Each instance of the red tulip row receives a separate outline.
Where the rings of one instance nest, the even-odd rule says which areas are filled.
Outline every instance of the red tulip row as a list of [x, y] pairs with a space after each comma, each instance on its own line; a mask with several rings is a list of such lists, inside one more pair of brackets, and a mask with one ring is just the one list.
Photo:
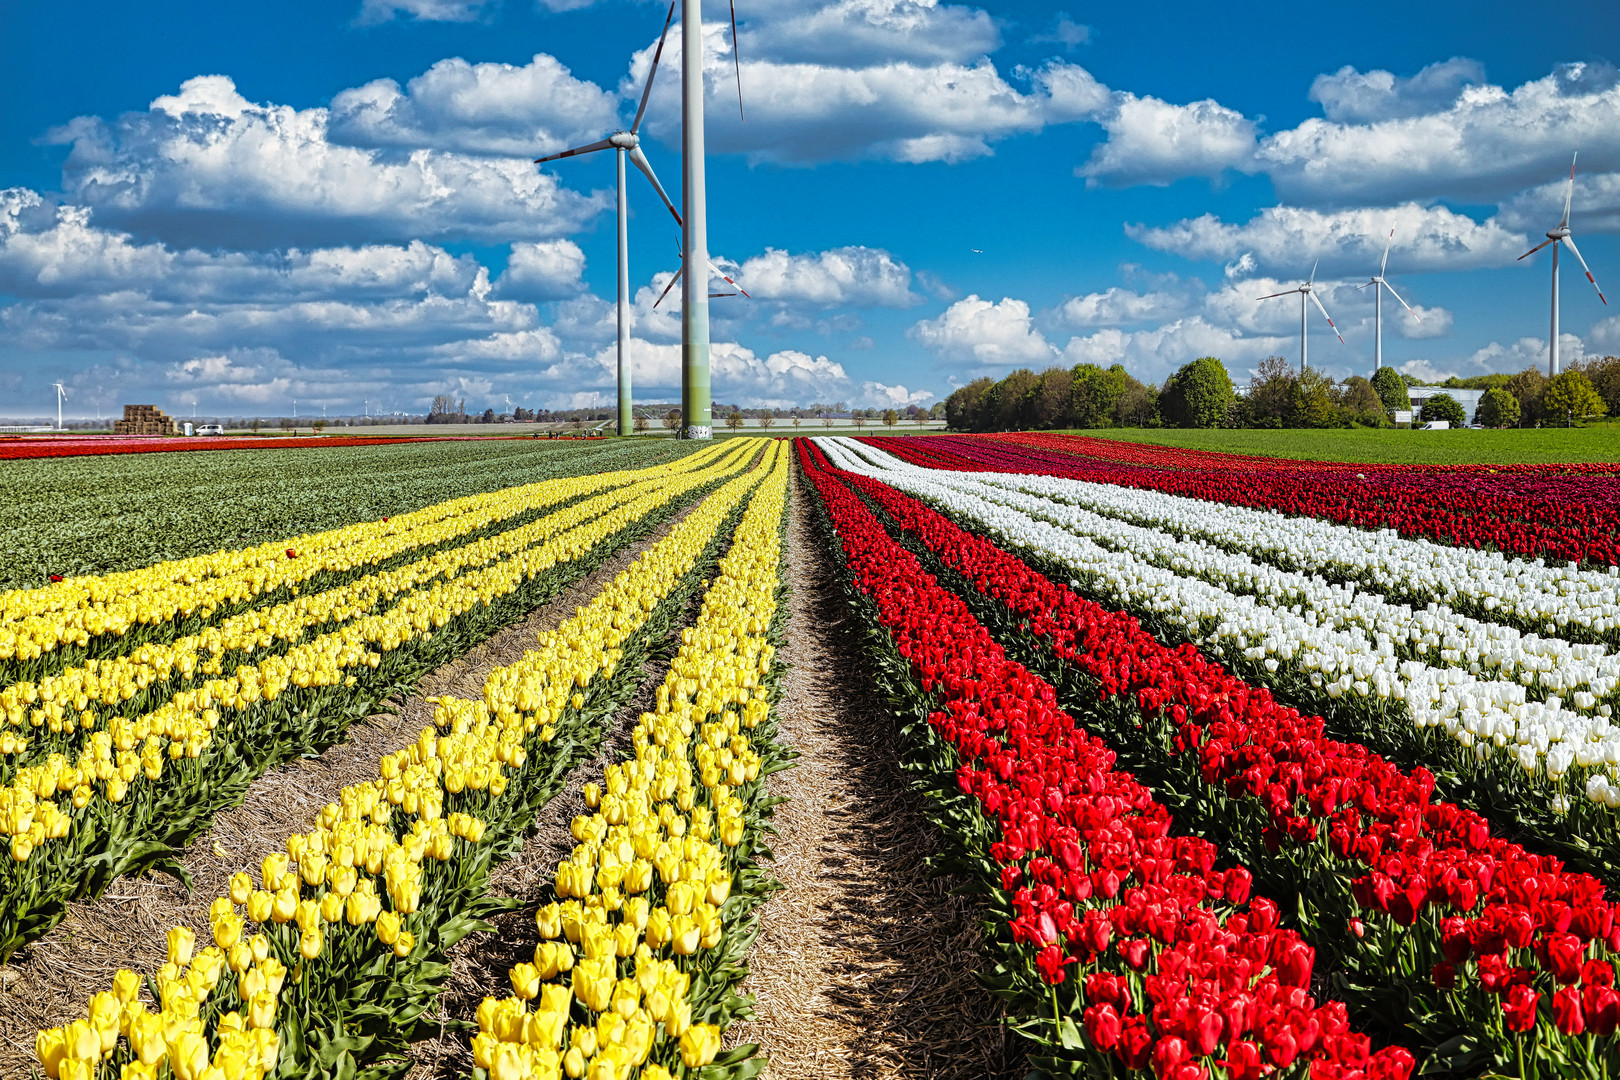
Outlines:
[[1620, 465], [1455, 467], [1343, 465], [1257, 460], [1214, 468], [1190, 452], [1161, 447], [1134, 447], [1130, 463], [1091, 457], [1089, 444], [1114, 442], [1040, 433], [1005, 436], [948, 436], [925, 439], [869, 437], [866, 441], [917, 465], [964, 471], [1023, 472], [1138, 488], [1316, 518], [1459, 545], [1608, 565], [1620, 563]]
[[194, 450], [271, 449], [371, 445], [423, 441], [440, 441], [435, 437], [352, 437], [348, 436], [231, 438], [211, 437], [150, 437], [106, 437], [14, 439], [0, 438], [0, 460], [15, 460]]
[[1013, 1000], [1020, 1027], [1066, 1065], [1126, 1076], [1151, 1067], [1161, 1080], [1204, 1080], [1216, 1066], [1233, 1080], [1309, 1073], [1318, 1080], [1405, 1080], [1414, 1061], [1398, 1046], [1373, 1053], [1369, 1038], [1351, 1031], [1343, 1003], [1318, 1004], [1308, 992], [1315, 952], [1296, 932], [1281, 928], [1277, 904], [1249, 897], [1251, 877], [1243, 868], [1216, 870], [1217, 848], [1202, 838], [1170, 835], [1170, 815], [1146, 787], [1114, 767], [1115, 754], [1057, 707], [1053, 687], [1007, 657], [957, 596], [941, 588], [825, 466], [818, 450], [800, 440], [801, 461], [827, 512], [857, 594], [863, 596], [883, 638], [905, 660], [904, 685], [889, 688], [918, 700], [933, 732], [937, 766], [972, 803], [957, 819], [959, 840], [978, 838], [981, 870], [1003, 916], [997, 937], [1007, 951], [1011, 982], [1001, 989]]
[[1183, 809], [1229, 841], [1263, 876], [1305, 896], [1301, 919], [1319, 945], [1330, 941], [1359, 976], [1409, 992], [1419, 1030], [1454, 1036], [1471, 1032], [1474, 1047], [1508, 1069], [1524, 1048], [1514, 1034], [1534, 1031], [1530, 1050], [1551, 1066], [1620, 1060], [1614, 1035], [1620, 1016], [1612, 959], [1620, 947], [1620, 920], [1600, 881], [1490, 834], [1485, 818], [1452, 804], [1432, 801], [1433, 779], [1423, 768], [1405, 773], [1362, 746], [1326, 738], [1322, 721], [1278, 704], [1264, 688], [1250, 687], [1187, 645], [1167, 649], [1126, 613], [1105, 611], [921, 503], [870, 478], [839, 472], [837, 477], [869, 499], [972, 589], [1007, 610], [1008, 624], [1039, 644], [1053, 669], [1082, 676], [1083, 690], [1064, 699], [1101, 703], [1088, 709], [1118, 738], [1147, 744], [1146, 758], [1161, 757], [1166, 782], [1189, 795]]

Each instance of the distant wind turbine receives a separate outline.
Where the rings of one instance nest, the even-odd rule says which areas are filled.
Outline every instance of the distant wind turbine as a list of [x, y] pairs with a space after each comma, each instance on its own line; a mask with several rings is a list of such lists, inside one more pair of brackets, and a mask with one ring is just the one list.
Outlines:
[[640, 148], [639, 129], [646, 112], [651, 90], [675, 8], [672, 1], [632, 125], [628, 131], [618, 131], [599, 141], [537, 159], [538, 164], [613, 148], [617, 161], [618, 291], [617, 304], [618, 334], [618, 427], [621, 436], [633, 433], [631, 343], [627, 225], [626, 158], [645, 175], [677, 223], [681, 225], [682, 219]]
[[1549, 350], [1549, 378], [1559, 374], [1559, 295], [1558, 252], [1560, 243], [1567, 246], [1580, 263], [1588, 279], [1597, 291], [1601, 301], [1607, 306], [1607, 301], [1575, 244], [1569, 226], [1576, 159], [1573, 155], [1570, 175], [1566, 189], [1566, 196], [1562, 218], [1557, 228], [1546, 233], [1547, 239], [1518, 258], [1521, 260], [1549, 245], [1553, 245], [1551, 305], [1551, 324]]
[[1316, 304], [1342, 344], [1344, 340], [1318, 298], [1314, 294], [1314, 275], [1319, 262], [1313, 265], [1312, 273], [1306, 282], [1293, 289], [1257, 298], [1261, 300], [1299, 293], [1301, 297], [1301, 373], [1303, 374], [1307, 364], [1307, 350], [1308, 342], [1306, 324], [1307, 309], [1306, 304], [1307, 299]]
[[53, 383], [57, 393], [58, 415], [58, 423], [57, 427], [60, 432], [63, 428], [63, 418], [62, 407], [63, 401], [69, 394], [63, 383], [60, 381]]
[[1379, 272], [1366, 283], [1356, 288], [1360, 289], [1375, 287], [1375, 371], [1382, 367], [1381, 356], [1381, 305], [1382, 291], [1386, 289], [1409, 313], [1421, 323], [1421, 318], [1396, 292], [1383, 276], [1387, 267], [1388, 257], [1394, 234], [1392, 228], [1381, 263]]

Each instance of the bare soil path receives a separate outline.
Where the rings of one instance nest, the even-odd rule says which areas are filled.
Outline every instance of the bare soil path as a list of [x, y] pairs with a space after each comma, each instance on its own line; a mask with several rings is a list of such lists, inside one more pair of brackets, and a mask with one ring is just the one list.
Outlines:
[[771, 790], [790, 799], [776, 809], [775, 863], [770, 866], [785, 887], [766, 904], [745, 988], [757, 996], [757, 1019], [733, 1027], [730, 1042], [760, 1042], [774, 1080], [887, 1077], [952, 1078], [1022, 1077], [1023, 1051], [1004, 1036], [996, 1002], [974, 980], [981, 967], [977, 903], [950, 891], [960, 882], [931, 876], [925, 864], [939, 841], [898, 763], [895, 719], [873, 700], [870, 673], [831, 559], [814, 532], [809, 490], [796, 482], [786, 564], [793, 599], [783, 657], [789, 666], [779, 708], [781, 739], [801, 752], [796, 766], [771, 778]]

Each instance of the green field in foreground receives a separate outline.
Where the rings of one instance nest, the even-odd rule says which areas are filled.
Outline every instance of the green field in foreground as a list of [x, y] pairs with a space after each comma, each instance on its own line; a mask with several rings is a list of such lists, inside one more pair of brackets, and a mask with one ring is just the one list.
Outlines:
[[1563, 429], [1454, 430], [1440, 431], [1351, 429], [1304, 430], [1220, 429], [1093, 429], [1066, 433], [1209, 451], [1342, 462], [1450, 464], [1620, 462], [1620, 426], [1596, 425], [1583, 428]]

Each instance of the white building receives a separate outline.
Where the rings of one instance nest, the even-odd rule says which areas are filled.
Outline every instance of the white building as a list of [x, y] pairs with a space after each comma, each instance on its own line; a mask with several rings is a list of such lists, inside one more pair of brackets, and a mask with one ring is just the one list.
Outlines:
[[1465, 423], [1471, 426], [1474, 422], [1475, 412], [1485, 390], [1424, 386], [1410, 386], [1407, 390], [1414, 414], [1414, 421], [1428, 399], [1443, 394], [1448, 395], [1462, 406], [1465, 416]]

